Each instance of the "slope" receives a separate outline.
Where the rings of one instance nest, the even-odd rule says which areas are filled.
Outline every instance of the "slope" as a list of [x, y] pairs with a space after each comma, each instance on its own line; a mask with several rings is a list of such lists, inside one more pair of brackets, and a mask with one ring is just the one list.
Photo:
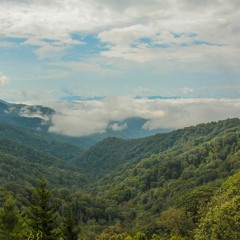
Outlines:
[[158, 154], [167, 151], [173, 150], [177, 152], [186, 151], [192, 147], [194, 147], [211, 140], [215, 137], [223, 133], [228, 129], [240, 126], [240, 119], [227, 119], [227, 120], [198, 125], [194, 127], [190, 127], [178, 130], [168, 133], [156, 134], [156, 135], [140, 139], [125, 140], [117, 138], [108, 138], [100, 142], [86, 151], [79, 159], [75, 160], [76, 164], [84, 168], [89, 175], [89, 177], [94, 176], [93, 180], [97, 180], [101, 178], [105, 175], [123, 168], [127, 168], [137, 163], [142, 159], [146, 158], [154, 154]]
[[[120, 211], [122, 215], [122, 223], [130, 229], [140, 229], [151, 236], [155, 233], [161, 233], [166, 236], [177, 234], [188, 239], [193, 239], [193, 231], [202, 215], [204, 215], [203, 206], [206, 207], [208, 203], [223, 182], [230, 176], [240, 171], [240, 130], [239, 119], [232, 119], [204, 125], [200, 127], [208, 129], [212, 126], [211, 131], [205, 136], [204, 141], [200, 141], [191, 137], [188, 133], [190, 130], [194, 132], [201, 126], [194, 127], [183, 130], [182, 136], [188, 136], [187, 140], [183, 138], [180, 144], [170, 149], [141, 160], [136, 164], [129, 164], [127, 168], [118, 169], [107, 174], [104, 178], [98, 179], [98, 185], [94, 184], [92, 190], [93, 194], [100, 198], [107, 199], [120, 207]], [[170, 219], [180, 219], [179, 221]], [[197, 140], [198, 144], [194, 141]]]
[[75, 145], [63, 141], [59, 141], [57, 137], [47, 133], [48, 132], [40, 131], [36, 130], [18, 126], [4, 123], [0, 123], [0, 137], [3, 137], [7, 139], [12, 140], [18, 143], [27, 145], [32, 147], [40, 151], [48, 153], [58, 158], [68, 161], [82, 154], [83, 150], [79, 147]]
[[2, 185], [7, 182], [12, 181], [23, 184], [36, 183], [37, 179], [43, 177], [50, 180], [51, 184], [55, 186], [72, 186], [76, 185], [76, 186], [80, 187], [83, 181], [84, 177], [82, 171], [74, 166], [47, 153], [44, 153], [35, 149], [30, 146], [18, 143], [11, 140], [5, 139], [0, 138], [0, 149], [1, 181]]

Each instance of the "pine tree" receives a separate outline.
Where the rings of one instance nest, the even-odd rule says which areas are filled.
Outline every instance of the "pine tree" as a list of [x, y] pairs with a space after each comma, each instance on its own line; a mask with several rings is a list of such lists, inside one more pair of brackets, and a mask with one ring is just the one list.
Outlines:
[[0, 239], [9, 240], [18, 240], [23, 239], [23, 228], [22, 230], [23, 220], [19, 210], [16, 205], [16, 200], [11, 196], [6, 199], [6, 200], [0, 209]]
[[41, 233], [42, 239], [43, 240], [56, 240], [56, 228], [55, 223], [56, 215], [55, 208], [51, 203], [51, 192], [46, 188], [47, 186], [47, 182], [45, 179], [41, 179], [38, 185], [34, 191], [33, 194], [33, 202], [30, 208], [29, 214], [30, 216], [30, 225], [32, 228], [34, 236], [35, 235]]
[[73, 212], [70, 206], [69, 206], [66, 211], [66, 213], [63, 220], [63, 225], [62, 230], [64, 238], [64, 240], [77, 240], [78, 238], [79, 228], [77, 226], [77, 220], [73, 213]]

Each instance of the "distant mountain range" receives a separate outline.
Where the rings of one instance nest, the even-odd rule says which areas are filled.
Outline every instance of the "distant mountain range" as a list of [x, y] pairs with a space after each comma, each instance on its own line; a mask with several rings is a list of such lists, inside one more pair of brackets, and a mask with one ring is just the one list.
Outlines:
[[16, 104], [8, 103], [4, 101], [0, 100], [0, 122], [4, 123], [3, 122], [19, 126], [21, 126], [33, 129], [39, 130], [43, 130], [47, 131], [49, 126], [51, 123], [51, 117], [55, 112], [54, 110], [50, 108], [37, 105], [38, 106], [33, 106], [21, 104]]
[[[55, 133], [48, 133], [51, 135], [63, 141], [67, 141], [84, 148], [87, 148], [108, 137], [117, 137], [127, 139], [140, 138], [152, 135], [156, 133], [167, 132], [171, 130], [167, 129], [162, 129], [148, 130], [143, 128], [144, 124], [149, 120], [137, 117], [132, 118], [128, 118], [122, 121], [110, 121], [105, 132], [84, 137], [71, 137], [65, 136]], [[52, 117], [56, 112], [51, 108], [38, 105], [34, 106], [29, 105], [8, 103], [4, 101], [0, 100], [0, 123], [5, 123], [23, 127], [30, 129], [46, 132], [48, 132], [49, 127], [53, 124], [52, 121]]]

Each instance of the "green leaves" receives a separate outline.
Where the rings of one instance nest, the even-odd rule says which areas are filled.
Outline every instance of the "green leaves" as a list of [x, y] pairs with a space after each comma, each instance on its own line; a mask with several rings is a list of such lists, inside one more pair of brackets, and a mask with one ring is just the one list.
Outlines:
[[240, 188], [240, 173], [238, 173], [228, 179], [222, 186], [220, 190], [218, 195], [214, 197], [209, 205], [208, 209], [205, 215], [201, 219], [197, 229], [195, 231], [195, 240], [222, 240], [220, 239], [235, 240], [240, 239], [240, 194], [239, 196]]
[[15, 199], [11, 196], [9, 196], [3, 204], [1, 208], [0, 209], [0, 238], [6, 240], [22, 240], [24, 236], [24, 232], [23, 229], [24, 223], [21, 215], [18, 208], [17, 208]]
[[54, 225], [56, 217], [55, 207], [51, 203], [51, 192], [46, 188], [47, 186], [47, 182], [45, 179], [41, 179], [38, 186], [34, 191], [33, 196], [33, 202], [30, 208], [29, 214], [30, 216], [30, 224], [32, 228], [35, 235], [39, 232], [41, 232], [43, 240], [55, 240], [57, 235], [56, 230]]

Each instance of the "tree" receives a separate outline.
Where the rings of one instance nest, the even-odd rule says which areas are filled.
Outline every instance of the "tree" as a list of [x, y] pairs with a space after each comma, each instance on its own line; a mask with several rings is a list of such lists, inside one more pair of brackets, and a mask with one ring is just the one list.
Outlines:
[[73, 212], [71, 208], [72, 207], [68, 207], [66, 211], [66, 213], [63, 220], [63, 224], [62, 231], [64, 238], [64, 240], [77, 240], [78, 238], [79, 228], [75, 225], [77, 225], [77, 220], [76, 216], [74, 216]]
[[234, 240], [240, 239], [240, 230], [239, 232], [240, 226], [240, 195], [230, 200], [220, 204], [214, 207], [211, 207], [205, 217], [201, 219], [199, 227], [196, 231], [195, 238], [197, 240], [206, 240], [210, 239], [219, 240], [223, 239]]
[[172, 236], [170, 240], [185, 240], [185, 239], [179, 236], [174, 236], [176, 235]]
[[192, 217], [182, 208], [170, 208], [163, 212], [162, 212], [159, 218], [158, 223], [161, 228], [166, 230], [171, 235], [181, 236], [185, 236], [190, 234], [189, 232], [193, 227]]
[[240, 186], [240, 172], [231, 177], [225, 182], [223, 183], [218, 195], [214, 196], [209, 204], [208, 208], [205, 215], [201, 219], [197, 229], [195, 231], [195, 240], [207, 240], [211, 239], [218, 240], [224, 239], [231, 240], [236, 240], [240, 239]]
[[23, 227], [22, 229], [23, 221], [21, 215], [18, 208], [17, 208], [15, 199], [11, 196], [6, 199], [6, 200], [3, 205], [0, 209], [0, 238], [6, 240], [22, 240], [23, 238]]
[[161, 237], [156, 235], [157, 234], [153, 234], [151, 238], [151, 240], [162, 240], [162, 238]]
[[33, 194], [33, 202], [30, 208], [30, 225], [32, 228], [34, 236], [40, 232], [43, 240], [56, 240], [57, 235], [56, 230], [55, 221], [56, 217], [55, 208], [51, 203], [51, 192], [46, 188], [47, 184], [47, 182], [45, 179], [41, 179], [38, 185], [34, 191]]
[[133, 240], [131, 236], [127, 236], [124, 240]]
[[141, 232], [137, 232], [137, 233], [134, 238], [134, 240], [147, 240], [147, 238], [145, 234]]

